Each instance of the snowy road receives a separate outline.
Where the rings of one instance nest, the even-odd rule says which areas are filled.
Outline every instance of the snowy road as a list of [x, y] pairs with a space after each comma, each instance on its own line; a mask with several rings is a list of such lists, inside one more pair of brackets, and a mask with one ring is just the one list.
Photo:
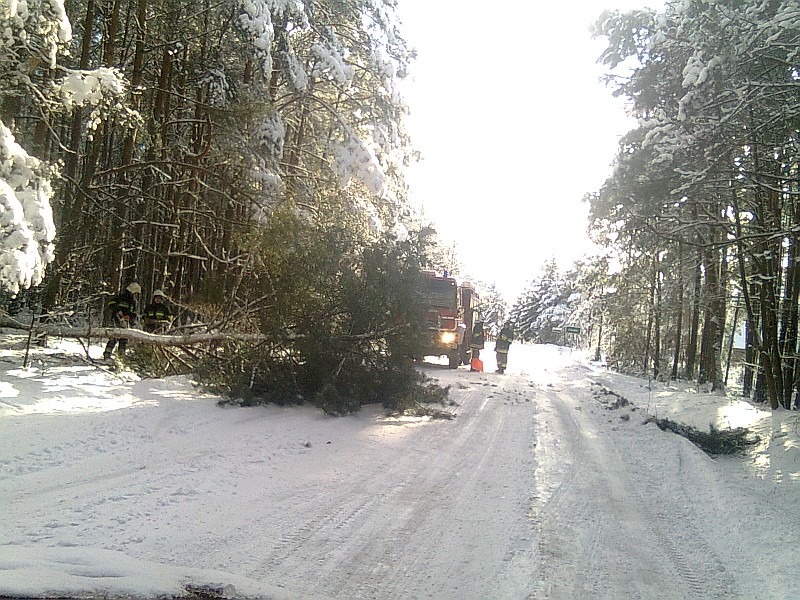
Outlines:
[[641, 455], [642, 446], [627, 443], [628, 431], [619, 434], [608, 427], [608, 416], [590, 402], [581, 402], [580, 393], [559, 390], [545, 392], [538, 424], [545, 432], [537, 449], [540, 465], [535, 484], [540, 497], [535, 509], [542, 564], [546, 565], [538, 591], [542, 598], [740, 598], [742, 594], [732, 580], [725, 565], [706, 539], [715, 532], [702, 530], [700, 517], [693, 509], [694, 498], [681, 479], [682, 452], [697, 453], [695, 448], [683, 448], [680, 440], [673, 440], [676, 455], [658, 453]]
[[[602, 375], [579, 363], [564, 349], [515, 345], [506, 375], [426, 365], [424, 371], [450, 387], [452, 420], [393, 419], [371, 406], [355, 417], [332, 419], [311, 408], [222, 409], [181, 381], [82, 380], [95, 372], [80, 372], [57, 382], [9, 371], [0, 420], [0, 500], [5, 512], [0, 529], [0, 594], [80, 593], [89, 591], [154, 596], [180, 593], [188, 583], [235, 587], [239, 594], [274, 598], [403, 599], [648, 599], [796, 598], [800, 587], [796, 577], [785, 575], [778, 546], [798, 540], [798, 523], [784, 514], [776, 490], [742, 474], [742, 459], [711, 459], [686, 440], [643, 423], [642, 411], [609, 407], [618, 398], [605, 391]], [[485, 352], [487, 369], [493, 369], [491, 352]]]
[[[511, 380], [500, 389], [488, 382], [490, 378], [475, 376], [465, 389], [457, 382], [458, 419], [415, 426], [385, 425], [380, 429], [398, 427], [397, 433], [360, 441], [336, 456], [335, 467], [326, 457], [293, 494], [297, 503], [265, 561], [248, 575], [259, 578], [277, 573], [280, 579], [293, 580], [300, 593], [321, 593], [334, 590], [339, 598], [524, 598], [536, 574], [529, 569], [535, 562], [535, 538], [529, 517], [531, 488], [520, 481], [520, 476], [532, 482], [535, 469], [533, 406], [528, 385]], [[441, 374], [457, 381], [470, 381], [468, 372]], [[376, 450], [373, 444], [388, 444], [393, 451]], [[331, 485], [328, 474], [335, 468], [335, 485]]]
[[[334, 467], [325, 461], [310, 473], [326, 493], [320, 498], [319, 489], [300, 487], [294, 495], [300, 499], [290, 521], [281, 526], [281, 542], [272, 548], [267, 560], [248, 575], [257, 579], [277, 574], [279, 579], [292, 580], [298, 594], [330, 594], [338, 598], [526, 598], [557, 599], [598, 598], [694, 599], [758, 598], [769, 585], [752, 576], [753, 565], [741, 564], [747, 539], [742, 535], [731, 548], [729, 536], [716, 531], [724, 523], [725, 507], [711, 507], [696, 486], [706, 486], [719, 476], [716, 464], [684, 439], [641, 425], [643, 419], [628, 410], [610, 411], [601, 388], [585, 368], [572, 365], [567, 352], [560, 367], [549, 355], [547, 369], [537, 369], [536, 348], [520, 348], [517, 359], [525, 365], [503, 376], [429, 367], [427, 373], [450, 385], [456, 420], [430, 423], [399, 432], [396, 439], [381, 437], [376, 443], [390, 442], [394, 452], [373, 454], [370, 443], [354, 444], [336, 458], [352, 469], [339, 465], [334, 487], [325, 472]], [[750, 581], [744, 583], [736, 573], [746, 573]], [[711, 508], [718, 518], [708, 520]]]

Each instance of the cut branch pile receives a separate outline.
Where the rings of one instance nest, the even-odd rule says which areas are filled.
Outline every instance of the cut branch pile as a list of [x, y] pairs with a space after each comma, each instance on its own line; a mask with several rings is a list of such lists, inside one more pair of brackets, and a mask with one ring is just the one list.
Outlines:
[[649, 417], [644, 423], [654, 423], [663, 431], [669, 430], [688, 439], [697, 446], [712, 456], [717, 455], [743, 453], [748, 446], [758, 443], [759, 436], [751, 436], [751, 432], [745, 428], [738, 428], [726, 430], [720, 430], [710, 424], [708, 433], [701, 431], [693, 427], [675, 422], [665, 418]]

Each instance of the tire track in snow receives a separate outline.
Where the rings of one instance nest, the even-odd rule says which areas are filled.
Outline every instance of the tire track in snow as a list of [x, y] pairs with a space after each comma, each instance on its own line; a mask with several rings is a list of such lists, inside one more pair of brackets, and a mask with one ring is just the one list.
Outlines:
[[[618, 416], [601, 409], [591, 400], [580, 405], [575, 398], [589, 398], [577, 385], [567, 392], [552, 391], [547, 394], [537, 439], [539, 462], [537, 486], [543, 489], [533, 508], [541, 534], [541, 549], [547, 563], [546, 574], [532, 598], [553, 600], [577, 597], [612, 598], [739, 598], [732, 583], [728, 581], [721, 562], [692, 523], [693, 515], [687, 498], [681, 494], [676, 498], [669, 479], [664, 477], [658, 458], [647, 464], [648, 457], [638, 457], [626, 448], [625, 431], [616, 432], [616, 426], [606, 427], [607, 421]], [[567, 468], [546, 470], [541, 463], [554, 460], [566, 461]], [[561, 442], [557, 451], [546, 446]], [[548, 497], [547, 487], [557, 487]], [[599, 517], [599, 522], [592, 522], [593, 515]]]
[[[557, 395], [549, 389], [540, 403], [537, 442], [537, 495], [531, 510], [540, 533], [539, 546], [543, 559], [544, 576], [538, 583], [534, 598], [568, 597], [559, 595], [563, 584], [554, 584], [553, 580], [562, 578], [557, 574], [575, 567], [576, 563], [583, 565], [580, 576], [573, 576], [570, 584], [580, 582], [580, 589], [569, 588], [569, 594], [576, 593], [575, 597], [594, 596], [600, 587], [597, 564], [601, 535], [606, 527], [606, 522], [593, 523], [591, 527], [584, 527], [573, 522], [572, 516], [581, 514], [591, 498], [575, 491], [590, 488], [597, 494], [608, 494], [608, 490], [603, 488], [604, 481], [596, 481], [596, 469], [589, 471], [591, 457], [582, 441], [581, 431], [565, 406], [556, 400]], [[572, 557], [567, 553], [568, 543], [564, 538], [564, 532], [580, 540], [580, 557]], [[557, 536], [548, 535], [550, 530], [560, 530]]]
[[[705, 539], [698, 535], [692, 536], [690, 544], [674, 535], [676, 525], [691, 531], [701, 531], [694, 520], [694, 512], [690, 509], [691, 501], [686, 495], [686, 490], [683, 485], [679, 490], [669, 486], [665, 479], [657, 479], [651, 475], [645, 482], [645, 494], [634, 488], [634, 496], [649, 516], [649, 523], [655, 534], [655, 538], [661, 543], [675, 568], [688, 585], [688, 598], [704, 599], [709, 598], [732, 599], [741, 597], [731, 583], [721, 560]], [[663, 500], [657, 505], [644, 499], [658, 498]], [[678, 451], [683, 453], [683, 447]]]
[[[398, 572], [421, 573], [432, 571], [430, 563], [436, 560], [437, 550], [454, 531], [448, 527], [448, 521], [456, 514], [465, 489], [474, 485], [475, 475], [484, 461], [475, 461], [474, 447], [489, 448], [496, 437], [501, 422], [494, 421], [488, 433], [482, 422], [480, 428], [472, 418], [474, 414], [482, 414], [490, 399], [482, 395], [480, 388], [473, 388], [462, 396], [460, 416], [454, 423], [433, 424], [421, 437], [417, 445], [428, 448], [427, 461], [417, 461], [414, 468], [409, 469], [407, 464], [397, 465], [403, 480], [391, 491], [381, 517], [388, 531], [389, 542], [380, 536], [367, 540], [361, 548], [357, 547], [361, 540], [351, 545], [356, 555], [354, 562], [359, 565], [370, 565], [370, 557], [379, 556], [376, 567], [369, 566], [368, 572], [356, 578], [362, 582], [356, 588], [354, 597], [375, 598], [403, 598], [419, 586], [419, 582], [410, 577], [398, 577]], [[456, 425], [457, 437], [443, 436], [435, 429]]]
[[483, 384], [486, 380], [475, 377], [466, 388], [459, 388], [452, 396], [460, 404], [456, 420], [429, 423], [406, 431], [401, 451], [388, 462], [373, 462], [366, 448], [338, 458], [358, 471], [343, 478], [338, 492], [316, 500], [317, 520], [307, 518], [314, 502], [303, 501], [291, 511], [297, 514], [296, 522], [288, 524], [275, 546], [264, 556], [258, 571], [269, 579], [292, 578], [292, 588], [299, 594], [323, 593], [341, 598], [402, 598], [433, 597], [442, 599], [523, 597], [531, 589], [533, 540], [527, 513], [529, 495], [526, 483], [513, 480], [518, 473], [532, 471], [532, 402], [515, 400], [515, 391]]
[[[422, 523], [422, 534], [410, 535], [405, 546], [397, 549], [396, 556], [417, 556], [410, 568], [415, 573], [438, 573], [440, 577], [423, 586], [409, 578], [396, 580], [396, 586], [380, 590], [381, 594], [372, 597], [407, 598], [426, 594], [430, 597], [447, 598], [521, 597], [530, 589], [532, 542], [530, 525], [526, 517], [527, 505], [524, 482], [515, 481], [510, 475], [519, 473], [518, 462], [530, 454], [532, 405], [513, 401], [513, 395], [519, 391], [511, 378], [499, 385], [479, 387], [464, 397], [461, 423], [451, 447], [442, 456], [442, 465], [429, 471], [421, 502], [417, 505], [412, 523]], [[488, 506], [484, 496], [498, 491], [512, 498], [510, 502], [497, 497], [497, 505], [504, 504], [496, 520], [476, 508]], [[502, 524], [488, 545], [481, 535], [483, 530], [494, 531], [498, 523]], [[516, 498], [513, 489], [521, 484], [522, 493]]]

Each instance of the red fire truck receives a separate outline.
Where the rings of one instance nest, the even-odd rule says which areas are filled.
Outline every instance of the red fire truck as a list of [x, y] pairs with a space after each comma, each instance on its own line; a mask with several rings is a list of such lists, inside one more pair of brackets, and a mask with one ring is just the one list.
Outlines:
[[457, 279], [445, 273], [441, 275], [431, 271], [426, 272], [426, 286], [424, 291], [426, 306], [424, 317], [430, 333], [425, 356], [447, 356], [449, 368], [456, 368], [461, 364], [469, 364], [471, 354], [469, 342], [477, 312], [478, 297], [472, 285], [467, 282], [459, 283]]

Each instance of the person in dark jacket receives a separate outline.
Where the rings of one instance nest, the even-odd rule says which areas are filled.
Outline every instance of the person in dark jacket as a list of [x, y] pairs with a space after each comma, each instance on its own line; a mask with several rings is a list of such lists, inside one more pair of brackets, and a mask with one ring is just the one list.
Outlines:
[[503, 374], [507, 366], [507, 361], [509, 349], [514, 337], [513, 327], [510, 322], [506, 322], [499, 333], [496, 340], [495, 345], [497, 368], [497, 372]]
[[[474, 359], [480, 359], [480, 350], [484, 348], [485, 335], [482, 321], [476, 321], [473, 327], [472, 334], [470, 340], [471, 357]], [[473, 371], [476, 369], [472, 368], [469, 370]]]
[[[121, 292], [112, 298], [109, 303], [109, 309], [111, 314], [112, 326], [116, 328], [128, 328], [132, 326], [136, 318], [136, 300], [135, 295], [141, 292], [141, 288], [138, 283], [131, 283]], [[104, 355], [104, 359], [110, 359], [115, 347], [119, 342], [119, 352], [124, 355], [127, 344], [127, 338], [110, 338], [105, 348]]]
[[153, 298], [152, 302], [146, 306], [142, 313], [144, 331], [151, 333], [162, 333], [168, 328], [171, 321], [172, 315], [170, 310], [166, 303], [166, 298], [162, 290], [156, 290], [153, 294]]

